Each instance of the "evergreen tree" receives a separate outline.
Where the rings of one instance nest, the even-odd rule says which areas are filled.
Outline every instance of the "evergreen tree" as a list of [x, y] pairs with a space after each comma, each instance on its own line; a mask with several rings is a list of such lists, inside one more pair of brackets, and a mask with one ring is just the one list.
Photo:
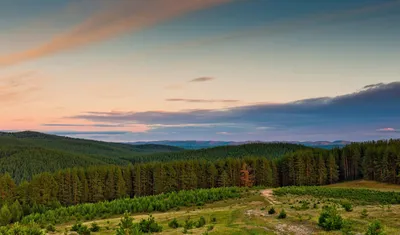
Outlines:
[[0, 226], [4, 226], [9, 224], [11, 223], [13, 218], [10, 210], [7, 204], [5, 204], [1, 207], [0, 212]]
[[226, 187], [228, 186], [228, 182], [229, 178], [227, 173], [225, 172], [227, 171], [223, 171], [220, 176], [218, 182], [218, 186], [221, 187]]
[[12, 222], [16, 222], [20, 221], [20, 220], [24, 214], [23, 209], [21, 205], [17, 199], [10, 207], [10, 209], [12, 216]]
[[115, 197], [112, 199], [122, 198], [126, 196], [127, 196], [127, 190], [126, 185], [122, 172], [120, 168], [116, 168], [114, 172], [115, 186]]
[[3, 175], [0, 175], [0, 201], [13, 201], [16, 193], [16, 185], [10, 175], [10, 174], [7, 173]]

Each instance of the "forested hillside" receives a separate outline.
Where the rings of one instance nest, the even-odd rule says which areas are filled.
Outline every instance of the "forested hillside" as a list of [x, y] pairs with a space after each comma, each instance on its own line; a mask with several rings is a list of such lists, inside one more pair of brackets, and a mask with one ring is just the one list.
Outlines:
[[133, 163], [139, 163], [159, 161], [163, 162], [181, 160], [194, 160], [199, 159], [210, 160], [214, 161], [215, 160], [229, 158], [256, 157], [265, 157], [269, 159], [274, 159], [282, 156], [288, 153], [303, 149], [310, 149], [302, 145], [285, 143], [254, 143], [252, 144], [246, 144], [234, 146], [222, 146], [211, 148], [195, 150], [188, 150], [176, 152], [162, 153], [157, 153], [144, 156], [135, 157], [127, 158], [126, 159]]
[[26, 132], [8, 133], [0, 133], [0, 146], [8, 145], [15, 146], [43, 147], [47, 149], [58, 150], [78, 154], [82, 154], [96, 156], [103, 156], [110, 160], [113, 164], [117, 159], [134, 154], [152, 153], [159, 152], [178, 151], [182, 150], [181, 148], [170, 146], [150, 144], [151, 145], [135, 145], [116, 143], [105, 142], [65, 137], [40, 133], [38, 132], [24, 131]]
[[122, 159], [136, 156], [159, 152], [181, 151], [182, 149], [175, 147], [159, 145], [138, 145], [134, 146], [126, 144], [111, 143], [96, 141], [77, 139], [44, 134], [35, 132], [0, 133], [0, 174], [8, 171], [18, 183], [24, 179], [30, 180], [33, 175], [43, 172], [53, 172], [60, 169], [76, 167], [84, 167], [94, 165], [105, 165], [109, 164], [126, 165], [129, 161]]
[[139, 163], [159, 161], [161, 162], [196, 159], [216, 160], [231, 157], [235, 158], [240, 157], [258, 156], [265, 157], [272, 159], [297, 150], [307, 148], [301, 145], [277, 143], [263, 144], [250, 144], [238, 146], [229, 146], [198, 150], [186, 151], [177, 147], [152, 144], [138, 145], [134, 145], [114, 143], [77, 139], [44, 134], [35, 132], [21, 132], [17, 133], [0, 133], [0, 174], [8, 172], [17, 183], [23, 180], [30, 180], [32, 176], [44, 172], [53, 172], [61, 169], [77, 167], [82, 167], [106, 165], [119, 165], [123, 166], [132, 163]]

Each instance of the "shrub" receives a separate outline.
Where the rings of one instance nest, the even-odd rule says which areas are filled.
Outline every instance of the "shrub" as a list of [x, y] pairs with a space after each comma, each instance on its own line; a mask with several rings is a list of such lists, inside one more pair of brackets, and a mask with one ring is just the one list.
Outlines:
[[370, 224], [369, 224], [367, 232], [366, 231], [365, 235], [385, 235], [386, 233], [384, 232], [384, 228], [380, 221], [375, 221]]
[[344, 220], [342, 225], [342, 229], [341, 230], [343, 235], [354, 235], [354, 232], [352, 232], [352, 225], [351, 221], [347, 220]]
[[51, 224], [50, 224], [46, 227], [46, 231], [49, 232], [55, 232], [56, 230], [55, 226]]
[[300, 210], [308, 210], [309, 208], [309, 202], [305, 201], [303, 202], [302, 203], [302, 204], [300, 208]]
[[71, 231], [73, 231], [77, 232], [82, 225], [79, 221], [78, 223], [74, 224], [71, 229]]
[[209, 225], [207, 228], [207, 231], [210, 231], [214, 229], [214, 226], [213, 225]]
[[79, 222], [75, 224], [74, 224], [71, 229], [71, 231], [75, 231], [76, 232], [80, 235], [89, 235], [90, 233], [90, 231], [87, 226], [83, 225], [81, 225], [83, 224]]
[[341, 203], [342, 207], [348, 212], [349, 212], [353, 211], [353, 207], [351, 203], [347, 201], [345, 201]]
[[90, 231], [92, 232], [96, 232], [100, 231], [100, 226], [96, 223], [92, 223], [91, 226]]
[[17, 235], [21, 234], [26, 235], [43, 235], [45, 234], [43, 230], [41, 230], [39, 225], [34, 223], [30, 223], [30, 224], [26, 226], [22, 225], [17, 222], [18, 223], [13, 224], [13, 226], [9, 227], [3, 226], [2, 228], [0, 225], [0, 234], [7, 235]]
[[184, 229], [189, 230], [193, 228], [194, 224], [194, 222], [190, 220], [190, 217], [186, 217], [188, 218], [186, 219], [184, 225]]
[[[119, 224], [119, 228], [116, 230], [116, 234], [119, 235], [130, 234], [134, 234], [134, 230], [135, 231], [139, 230], [137, 229], [138, 227], [133, 224], [133, 219], [130, 217], [128, 212], [125, 212], [123, 217], [121, 219]], [[109, 226], [106, 226], [106, 230], [110, 230]], [[108, 220], [107, 224], [110, 224]]]
[[342, 228], [343, 224], [343, 220], [341, 216], [338, 213], [335, 207], [326, 207], [321, 213], [319, 218], [318, 225], [327, 231], [335, 230], [339, 230]]
[[282, 209], [278, 216], [278, 219], [284, 219], [288, 216], [287, 215], [284, 209]]
[[216, 217], [214, 216], [212, 216], [210, 220], [212, 224], [213, 223], [216, 223], [217, 221]]
[[176, 218], [175, 218], [169, 222], [168, 225], [170, 228], [174, 228], [175, 229], [180, 227], [180, 226]]
[[206, 221], [204, 217], [202, 215], [197, 222], [196, 225], [197, 228], [203, 227], [206, 223]]
[[161, 232], [162, 230], [162, 226], [158, 225], [158, 223], [157, 223], [152, 215], [150, 215], [147, 220], [143, 219], [141, 221], [139, 224], [139, 228], [141, 232], [148, 233], [152, 233]]
[[367, 209], [364, 208], [361, 213], [361, 218], [367, 218], [368, 217], [368, 213]]
[[268, 215], [269, 213], [271, 215], [276, 213], [275, 209], [273, 208], [275, 207], [271, 207], [268, 211]]

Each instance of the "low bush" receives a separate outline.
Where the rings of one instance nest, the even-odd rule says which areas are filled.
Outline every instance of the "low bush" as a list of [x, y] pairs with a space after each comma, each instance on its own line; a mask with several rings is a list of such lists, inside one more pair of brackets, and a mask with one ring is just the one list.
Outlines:
[[342, 228], [343, 224], [343, 220], [341, 216], [338, 213], [335, 207], [328, 207], [324, 208], [320, 215], [318, 222], [318, 225], [324, 229], [324, 230], [329, 231], [335, 230], [339, 230]]
[[169, 227], [175, 229], [180, 227], [180, 226], [176, 218], [175, 218], [169, 222], [168, 225]]
[[287, 215], [284, 209], [282, 209], [278, 216], [278, 219], [284, 219], [288, 216]]
[[341, 202], [342, 207], [346, 210], [345, 211], [349, 212], [353, 211], [353, 207], [351, 203], [347, 201], [342, 201], [344, 202]]
[[196, 223], [196, 227], [198, 228], [203, 227], [206, 223], [206, 221], [204, 217], [202, 215]]
[[366, 231], [365, 235], [386, 235], [384, 228], [380, 221], [375, 221], [370, 224], [369, 224], [367, 232]]
[[276, 213], [275, 209], [273, 208], [275, 207], [271, 207], [268, 211], [268, 215], [269, 213], [271, 215]]
[[158, 223], [157, 223], [152, 215], [150, 215], [147, 220], [143, 219], [141, 221], [139, 224], [139, 228], [141, 232], [146, 233], [152, 233], [161, 232], [162, 230], [162, 226], [158, 225]]
[[46, 231], [49, 232], [55, 232], [56, 230], [55, 226], [51, 224], [50, 224], [46, 227]]
[[96, 223], [92, 223], [91, 226], [90, 231], [92, 232], [96, 232], [100, 231], [100, 226]]
[[365, 219], [366, 218], [368, 217], [368, 213], [367, 209], [364, 208], [361, 213], [361, 218]]

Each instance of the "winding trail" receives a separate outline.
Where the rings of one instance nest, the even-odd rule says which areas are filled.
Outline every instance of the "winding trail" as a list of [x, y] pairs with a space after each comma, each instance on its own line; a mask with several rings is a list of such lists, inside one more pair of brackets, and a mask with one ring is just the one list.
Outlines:
[[269, 203], [273, 205], [278, 204], [280, 203], [278, 202], [274, 199], [273, 192], [273, 190], [271, 189], [266, 189], [261, 191], [261, 195], [265, 197], [265, 198]]

